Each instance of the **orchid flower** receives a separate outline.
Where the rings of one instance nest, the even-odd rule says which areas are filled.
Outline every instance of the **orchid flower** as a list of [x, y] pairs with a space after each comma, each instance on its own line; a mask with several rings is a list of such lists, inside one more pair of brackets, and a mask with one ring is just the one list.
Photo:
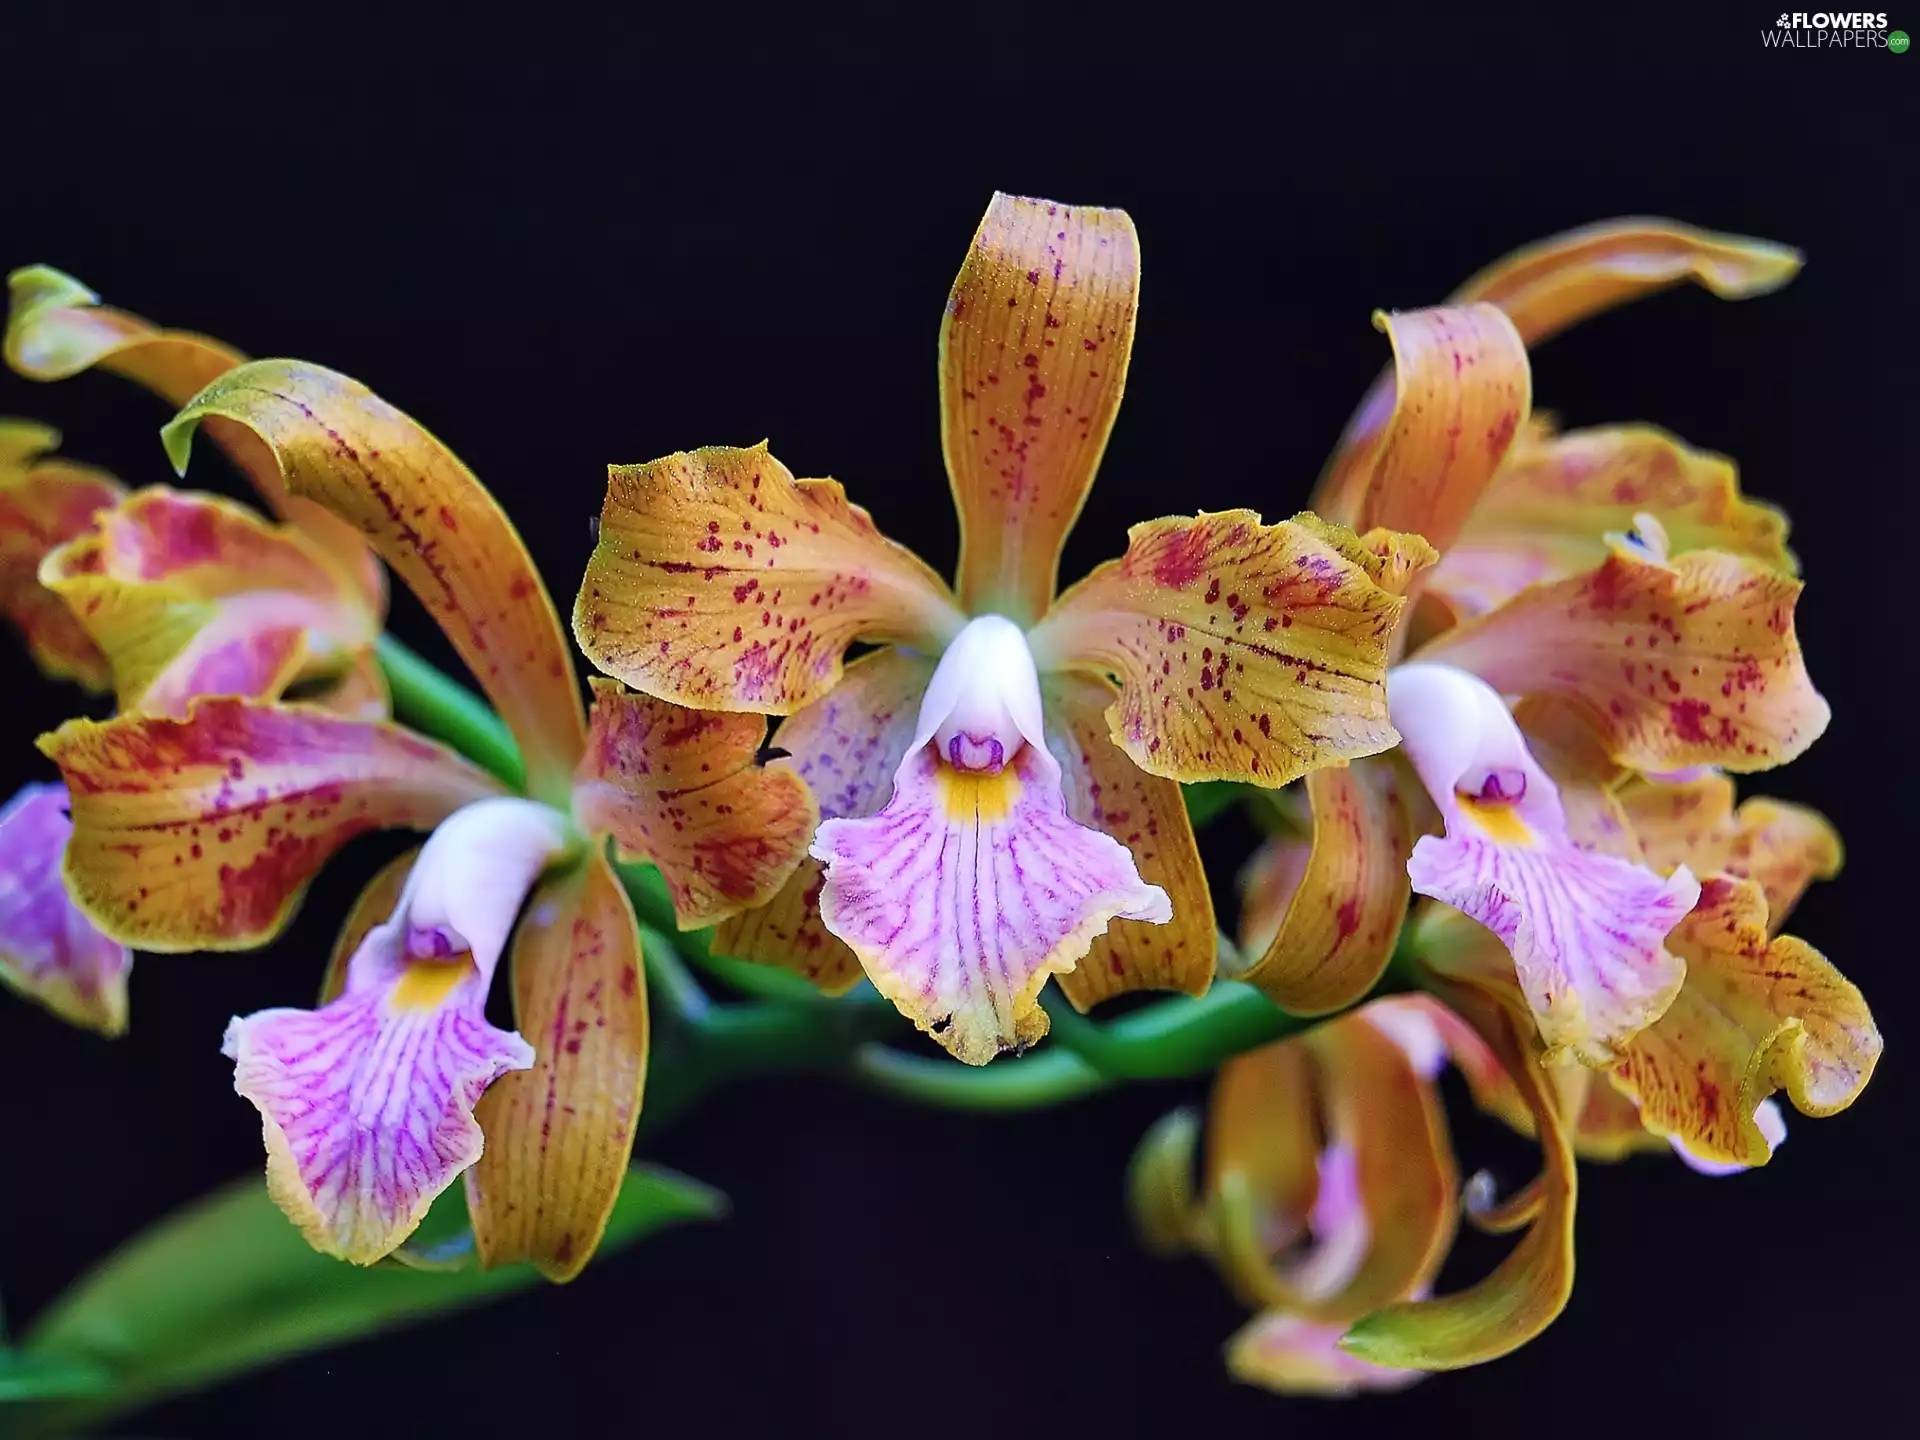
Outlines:
[[[1394, 344], [1395, 374], [1364, 402], [1315, 496], [1320, 511], [1357, 525], [1415, 530], [1442, 552], [1438, 565], [1411, 578], [1412, 608], [1393, 644], [1407, 658], [1388, 678], [1390, 713], [1419, 788], [1382, 761], [1309, 783], [1310, 859], [1269, 850], [1268, 863], [1302, 870], [1264, 883], [1292, 895], [1273, 940], [1243, 971], [1286, 1008], [1316, 1013], [1356, 1000], [1385, 967], [1411, 888], [1461, 909], [1502, 937], [1551, 1056], [1607, 1067], [1678, 995], [1686, 967], [1665, 941], [1699, 898], [1697, 881], [1684, 865], [1660, 874], [1609, 842], [1621, 827], [1608, 792], [1625, 775], [1713, 767], [1746, 772], [1786, 762], [1824, 730], [1829, 710], [1809, 683], [1792, 623], [1798, 591], [1778, 514], [1740, 499], [1730, 465], [1643, 427], [1550, 436], [1531, 417], [1526, 346], [1601, 307], [1692, 277], [1731, 297], [1783, 284], [1799, 262], [1781, 247], [1645, 220], [1580, 230], [1517, 253], [1474, 279], [1444, 308], [1376, 317]], [[1444, 833], [1413, 839], [1426, 800]]]
[[[246, 453], [268, 499], [317, 524], [318, 539], [292, 526], [271, 526], [232, 502], [150, 486], [132, 495], [111, 475], [50, 456], [60, 437], [42, 425], [0, 423], [0, 608], [22, 633], [42, 671], [96, 690], [113, 689], [120, 708], [178, 715], [196, 694], [237, 694], [272, 699], [298, 683], [312, 700], [351, 714], [384, 715], [388, 697], [371, 648], [380, 626], [380, 579], [363, 544], [329, 515], [289, 499], [272, 464]], [[0, 826], [0, 976], [62, 1017], [112, 1035], [125, 1030], [131, 951], [104, 936], [67, 900], [57, 860], [71, 826], [59, 786], [32, 785], [21, 791]], [[129, 376], [176, 403], [241, 358], [211, 340], [156, 330], [142, 320], [100, 307], [92, 294], [59, 272], [36, 266], [12, 275], [5, 355], [19, 373], [38, 381], [62, 378], [96, 363]]]
[[[1229, 1342], [1226, 1362], [1237, 1379], [1283, 1392], [1334, 1395], [1405, 1387], [1428, 1369], [1483, 1362], [1518, 1346], [1559, 1306], [1571, 1281], [1572, 1148], [1544, 1070], [1516, 1063], [1510, 1078], [1495, 1048], [1459, 1015], [1428, 995], [1377, 999], [1308, 1033], [1243, 1054], [1221, 1067], [1209, 1105], [1203, 1197], [1191, 1194], [1195, 1128], [1189, 1112], [1178, 1112], [1151, 1132], [1135, 1158], [1132, 1189], [1136, 1221], [1150, 1247], [1166, 1255], [1194, 1250], [1211, 1257], [1236, 1295], [1259, 1313]], [[1464, 1071], [1477, 1092], [1496, 1077], [1542, 1144], [1546, 1165], [1523, 1205], [1494, 1206], [1483, 1180], [1467, 1188], [1468, 1217], [1489, 1230], [1531, 1227], [1515, 1256], [1475, 1287], [1442, 1303], [1426, 1299], [1456, 1237], [1461, 1189], [1437, 1082], [1449, 1059]], [[1433, 1345], [1414, 1356], [1392, 1335], [1404, 1304], [1452, 1306], [1471, 1347], [1448, 1354]], [[1389, 1333], [1388, 1361], [1371, 1357], [1367, 1333], [1374, 1327]], [[1503, 1046], [1511, 1035], [1495, 1007], [1481, 1007]]]
[[[603, 848], [659, 866], [682, 924], [703, 925], [775, 894], [801, 856], [817, 814], [799, 778], [757, 766], [764, 720], [694, 714], [597, 682], [591, 716], [583, 713], [558, 617], [516, 531], [471, 473], [427, 431], [349, 378], [297, 361], [258, 361], [229, 370], [191, 401], [164, 433], [181, 469], [196, 427], [222, 426], [269, 456], [292, 501], [320, 508], [364, 537], [423, 602], [490, 697], [521, 746], [527, 785], [519, 795], [443, 746], [385, 720], [344, 716], [307, 704], [239, 697], [199, 697], [178, 714], [125, 713], [105, 722], [74, 720], [41, 740], [74, 796], [65, 878], [76, 902], [107, 934], [149, 950], [250, 949], [285, 927], [309, 878], [350, 838], [376, 828], [430, 829], [428, 842], [379, 873], [350, 917], [319, 1009], [271, 1009], [233, 1021], [225, 1039], [239, 1091], [261, 1111], [271, 1192], [317, 1250], [368, 1264], [402, 1244], [436, 1196], [463, 1173], [481, 1263], [531, 1260], [553, 1279], [571, 1278], [592, 1254], [624, 1174], [644, 1082], [649, 1027], [634, 912]], [[516, 1034], [494, 1028], [483, 1015], [493, 971], [511, 943]]]
[[[1270, 526], [1245, 510], [1136, 525], [1126, 554], [1056, 596], [1057, 561], [1107, 444], [1129, 365], [1139, 284], [1137, 235], [1124, 213], [999, 195], [991, 202], [949, 297], [939, 345], [943, 448], [963, 536], [955, 589], [877, 529], [834, 480], [797, 480], [765, 449], [709, 449], [612, 470], [598, 538], [575, 609], [575, 637], [598, 668], [651, 695], [700, 708], [786, 715], [776, 739], [826, 815], [804, 867], [770, 906], [728, 922], [716, 937], [722, 952], [796, 970], [835, 993], [866, 975], [916, 1025], [969, 1064], [1032, 1045], [1049, 1027], [1037, 995], [1051, 974], [1077, 1009], [1137, 987], [1204, 992], [1214, 970], [1214, 916], [1177, 781], [1226, 776], [1269, 786], [1393, 744], [1382, 691], [1386, 640], [1401, 610], [1391, 578], [1417, 561], [1418, 542], [1382, 533], [1363, 540], [1308, 516]], [[883, 646], [843, 669], [842, 654], [856, 640]]]

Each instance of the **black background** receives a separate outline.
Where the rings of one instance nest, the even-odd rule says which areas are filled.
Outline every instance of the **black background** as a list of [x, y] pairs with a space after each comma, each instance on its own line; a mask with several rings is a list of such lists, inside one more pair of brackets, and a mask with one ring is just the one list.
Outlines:
[[[1904, 1044], [1920, 998], [1912, 954], [1912, 633], [1913, 155], [1920, 55], [1762, 51], [1774, 11], [1753, 3], [1707, 17], [1589, 8], [1546, 22], [1365, 12], [1257, 31], [1181, 5], [1145, 27], [1115, 10], [963, 6], [826, 32], [818, 16], [789, 16], [783, 32], [729, 9], [714, 34], [571, 27], [541, 6], [484, 35], [474, 23], [401, 33], [393, 13], [170, 11], [143, 34], [79, 7], [11, 17], [0, 182], [0, 264], [55, 263], [137, 313], [353, 372], [448, 439], [509, 508], [564, 607], [578, 584], [606, 463], [765, 437], [797, 473], [839, 476], [885, 528], [945, 568], [956, 551], [938, 444], [933, 347], [943, 299], [980, 211], [995, 188], [1129, 209], [1143, 235], [1144, 296], [1127, 404], [1063, 574], [1116, 552], [1131, 521], [1196, 508], [1294, 509], [1386, 347], [1368, 312], [1435, 302], [1475, 268], [1528, 239], [1616, 213], [1657, 213], [1803, 246], [1809, 268], [1782, 294], [1730, 305], [1689, 289], [1610, 313], [1536, 353], [1536, 403], [1575, 424], [1646, 418], [1741, 461], [1747, 490], [1787, 505], [1808, 578], [1800, 635], [1836, 718], [1810, 756], [1753, 787], [1823, 807], [1848, 838], [1848, 870], [1805, 902], [1794, 924], [1868, 991], [1890, 1051], [1866, 1097], [1841, 1118], [1800, 1122], [1768, 1172], [1712, 1183], [1657, 1159], [1586, 1171], [1579, 1222], [1580, 1286], [1562, 1321], [1514, 1359], [1348, 1406], [1282, 1400], [1228, 1384], [1218, 1350], [1241, 1316], [1207, 1269], [1137, 1254], [1119, 1208], [1120, 1169], [1143, 1126], [1199, 1085], [1143, 1087], [1053, 1112], [989, 1119], [913, 1110], [816, 1078], [725, 1092], [658, 1142], [657, 1156], [729, 1191], [733, 1218], [646, 1244], [562, 1289], [306, 1359], [152, 1411], [136, 1429], [175, 1436], [565, 1432], [590, 1419], [632, 1433], [1129, 1434], [1243, 1425], [1298, 1435], [1380, 1433], [1433, 1424], [1480, 1434], [1761, 1433], [1912, 1423], [1914, 1083]], [[328, 868], [287, 938], [264, 954], [141, 959], [129, 1038], [103, 1043], [0, 995], [0, 1288], [17, 1323], [132, 1229], [259, 1161], [257, 1125], [217, 1047], [226, 1016], [310, 996], [335, 924], [383, 851], [373, 842]], [[0, 376], [0, 410], [61, 424], [69, 452], [142, 483], [166, 480], [157, 401], [108, 376], [42, 388]], [[76, 706], [0, 647], [7, 738], [0, 791], [45, 772], [29, 741]], [[394, 625], [437, 658], [451, 658], [409, 603]], [[1466, 1244], [1447, 1280], [1470, 1279], [1498, 1249]], [[1466, 1163], [1509, 1153], [1466, 1124]], [[207, 455], [193, 483], [229, 483]]]

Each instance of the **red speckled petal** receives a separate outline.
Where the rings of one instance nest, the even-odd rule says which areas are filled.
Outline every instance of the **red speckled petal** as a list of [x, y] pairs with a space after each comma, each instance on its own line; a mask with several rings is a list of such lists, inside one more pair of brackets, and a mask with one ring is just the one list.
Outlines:
[[228, 373], [197, 396], [163, 432], [175, 464], [183, 468], [194, 427], [213, 418], [247, 428], [272, 450], [290, 492], [313, 501], [356, 527], [421, 601], [444, 631], [514, 733], [526, 762], [530, 793], [557, 805], [563, 802], [585, 741], [584, 717], [560, 620], [513, 524], [481, 484], [445, 445], [413, 420], [347, 376], [302, 362], [275, 360], [250, 363]]
[[1444, 600], [1458, 620], [1482, 615], [1533, 584], [1584, 572], [1606, 560], [1609, 534], [1631, 531], [1639, 514], [1651, 514], [1663, 525], [1673, 555], [1706, 548], [1744, 555], [1786, 575], [1795, 573], [1795, 559], [1786, 547], [1787, 520], [1776, 508], [1742, 497], [1732, 461], [1698, 450], [1651, 426], [1619, 426], [1577, 431], [1555, 437], [1530, 426], [1440, 563], [1425, 579], [1425, 594]]
[[58, 444], [58, 432], [30, 422], [0, 419], [0, 612], [20, 632], [40, 669], [53, 678], [74, 680], [93, 690], [105, 690], [112, 682], [107, 661], [65, 604], [39, 582], [39, 569], [48, 552], [90, 531], [97, 514], [125, 497], [125, 487], [106, 473], [59, 459], [39, 458]]
[[534, 1068], [505, 1077], [489, 1090], [476, 1111], [487, 1140], [485, 1152], [467, 1175], [468, 1203], [481, 1264], [492, 1267], [528, 1260], [551, 1280], [568, 1281], [582, 1269], [596, 1248], [624, 1179], [641, 1108], [649, 1043], [648, 1014], [636, 919], [621, 883], [604, 860], [594, 855], [584, 866], [551, 879], [533, 894], [513, 945], [514, 1014], [520, 1031], [535, 1047]]
[[1125, 213], [996, 194], [977, 231], [948, 301], [939, 344], [944, 451], [963, 530], [957, 589], [968, 613], [1002, 613], [1025, 625], [1043, 613], [1054, 594], [1060, 550], [1093, 482], [1125, 386], [1139, 289], [1138, 240]]
[[104, 722], [74, 719], [40, 740], [40, 748], [60, 767], [70, 789], [75, 830], [64, 861], [66, 884], [76, 903], [108, 934], [149, 951], [252, 948], [273, 937], [291, 916], [305, 884], [333, 852], [358, 834], [381, 828], [430, 828], [462, 805], [501, 792], [497, 783], [451, 751], [390, 723], [347, 720], [315, 709], [219, 698], [199, 700], [184, 720], [129, 714]]
[[1700, 902], [1668, 942], [1687, 962], [1687, 983], [1663, 1018], [1635, 1039], [1611, 1078], [1639, 1101], [1643, 1121], [1653, 1132], [1676, 1137], [1699, 1159], [1755, 1166], [1767, 1162], [1771, 1147], [1753, 1117], [1762, 1100], [1783, 1089], [1804, 1114], [1825, 1117], [1849, 1106], [1869, 1081], [1883, 1045], [1860, 991], [1810, 946], [1795, 937], [1770, 938], [1765, 897], [1755, 882], [1721, 874], [1704, 882]]
[[[126, 378], [177, 408], [216, 379], [244, 362], [245, 356], [220, 342], [190, 332], [161, 329], [140, 317], [100, 304], [98, 296], [69, 276], [44, 265], [15, 270], [9, 277], [10, 306], [5, 339], [6, 363], [27, 379], [56, 382], [95, 367]], [[289, 494], [274, 459], [241, 427], [216, 422], [208, 427], [210, 436], [248, 477], [271, 510], [301, 528], [351, 576], [369, 607], [377, 613], [384, 609], [384, 578], [359, 536], [350, 526], [318, 505]]]
[[1131, 528], [1127, 555], [1100, 567], [1064, 594], [1029, 638], [1039, 667], [1116, 674], [1124, 690], [1108, 714], [1113, 739], [1143, 770], [1180, 781], [1227, 778], [1276, 787], [1324, 764], [1388, 749], [1397, 738], [1387, 718], [1384, 688], [1388, 641], [1404, 602], [1379, 582], [1388, 561], [1348, 532], [1306, 516], [1267, 526], [1250, 510], [1151, 521]]
[[1482, 619], [1443, 634], [1417, 657], [1472, 671], [1505, 695], [1561, 695], [1585, 705], [1599, 722], [1609, 752], [1619, 764], [1661, 773], [1704, 763], [1749, 772], [1784, 763], [1802, 753], [1826, 729], [1830, 710], [1808, 679], [1792, 620], [1801, 584], [1745, 557], [1704, 550], [1665, 561], [1629, 543], [1617, 543], [1603, 564], [1581, 575], [1531, 588]]
[[1069, 814], [1078, 823], [1105, 831], [1131, 851], [1143, 881], [1167, 891], [1174, 918], [1164, 926], [1121, 925], [1096, 938], [1076, 968], [1057, 977], [1061, 990], [1081, 1012], [1115, 995], [1146, 989], [1202, 994], [1209, 988], [1215, 971], [1218, 936], [1210, 892], [1179, 785], [1141, 770], [1111, 740], [1105, 713], [1117, 697], [1113, 685], [1087, 676], [1056, 674], [1042, 678], [1051, 749], [1060, 763]]
[[618, 682], [595, 678], [588, 748], [577, 775], [573, 811], [590, 834], [611, 834], [622, 859], [651, 861], [665, 878], [681, 928], [699, 928], [772, 899], [793, 874], [813, 834], [819, 815], [808, 787], [792, 770], [763, 767], [756, 761], [767, 731], [761, 716], [692, 711], [625, 690]]
[[650, 695], [703, 708], [787, 715], [825, 694], [841, 675], [843, 653], [854, 640], [898, 640], [936, 654], [965, 622], [939, 578], [911, 553], [883, 537], [834, 480], [796, 480], [762, 445], [749, 449], [714, 447], [634, 466], [611, 466], [598, 543], [589, 561], [574, 614], [574, 634], [597, 668]]
[[[1532, 347], [1573, 324], [1618, 305], [1693, 280], [1721, 298], [1737, 299], [1769, 293], [1791, 279], [1802, 263], [1798, 252], [1769, 241], [1704, 231], [1668, 219], [1629, 218], [1602, 222], [1566, 232], [1514, 251], [1468, 280], [1450, 299], [1449, 305], [1494, 304], [1508, 315], [1526, 346]], [[1315, 494], [1314, 509], [1337, 517], [1364, 483], [1391, 408], [1392, 380], [1390, 373], [1377, 380], [1352, 418]]]
[[1400, 933], [1409, 897], [1407, 862], [1414, 844], [1414, 827], [1395, 767], [1386, 761], [1366, 761], [1314, 771], [1304, 779], [1314, 830], [1304, 865], [1296, 848], [1283, 844], [1266, 849], [1267, 866], [1284, 874], [1255, 879], [1257, 904], [1243, 908], [1243, 939], [1259, 939], [1246, 933], [1245, 920], [1271, 916], [1276, 928], [1249, 965], [1233, 977], [1258, 986], [1282, 1008], [1296, 1014], [1317, 1015], [1348, 1007], [1367, 993], [1384, 970]]
[[100, 933], [72, 903], [62, 882], [60, 861], [72, 831], [65, 790], [56, 784], [33, 784], [22, 789], [0, 812], [0, 981], [71, 1023], [109, 1035], [121, 1034], [127, 1026], [127, 981], [133, 958], [129, 948]]
[[[889, 646], [853, 661], [831, 692], [781, 722], [773, 743], [791, 757], [770, 762], [769, 770], [792, 769], [812, 790], [822, 818], [860, 817], [879, 809], [891, 792], [891, 780], [912, 741], [921, 702], [934, 669], [933, 660]], [[721, 922], [712, 942], [717, 953], [792, 970], [831, 994], [841, 994], [863, 978], [858, 956], [819, 919], [819, 898], [824, 881], [824, 866], [808, 855], [773, 900]]]
[[1531, 376], [1525, 347], [1510, 321], [1495, 306], [1477, 306], [1375, 314], [1375, 324], [1391, 338], [1395, 357], [1395, 403], [1360, 499], [1357, 529], [1380, 527], [1418, 534], [1442, 552], [1451, 544], [1506, 457], [1531, 410]]
[[186, 494], [151, 486], [95, 517], [95, 530], [50, 554], [41, 570], [42, 583], [61, 597], [109, 661], [120, 707], [180, 717], [193, 697], [211, 694], [273, 699], [301, 673], [342, 668], [374, 642], [379, 623], [350, 578], [314, 542], [292, 527], [271, 525], [239, 506], [215, 496]]

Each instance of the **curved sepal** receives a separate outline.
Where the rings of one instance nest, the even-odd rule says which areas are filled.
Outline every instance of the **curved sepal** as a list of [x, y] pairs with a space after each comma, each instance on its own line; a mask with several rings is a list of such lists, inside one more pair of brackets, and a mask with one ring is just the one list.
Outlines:
[[383, 828], [429, 829], [464, 804], [501, 793], [497, 782], [451, 751], [391, 723], [346, 720], [313, 708], [209, 697], [196, 702], [184, 719], [128, 714], [103, 722], [75, 719], [39, 739], [39, 746], [61, 769], [71, 796], [74, 830], [62, 871], [73, 901], [108, 935], [150, 951], [251, 949], [276, 935], [293, 913], [307, 881], [340, 846], [361, 833]]
[[[1313, 834], [1304, 859], [1292, 847], [1268, 845], [1268, 866], [1284, 868], [1286, 875], [1261, 875], [1251, 893], [1262, 897], [1255, 917], [1272, 916], [1271, 940], [1233, 977], [1257, 986], [1283, 1010], [1300, 1015], [1326, 1014], [1349, 1006], [1367, 994], [1387, 966], [1400, 932], [1410, 893], [1407, 863], [1414, 844], [1413, 823], [1396, 768], [1384, 761], [1363, 760], [1311, 772], [1304, 780]], [[1255, 906], [1243, 907], [1243, 923]]]
[[1069, 815], [1080, 824], [1104, 831], [1131, 851], [1143, 882], [1164, 889], [1172, 907], [1172, 921], [1162, 926], [1122, 925], [1096, 938], [1077, 967], [1056, 977], [1063, 994], [1083, 1013], [1104, 999], [1141, 989], [1169, 990], [1198, 995], [1210, 988], [1219, 944], [1211, 895], [1179, 785], [1141, 770], [1112, 742], [1105, 713], [1117, 696], [1111, 684], [1086, 676], [1057, 674], [1041, 677], [1050, 744], [1061, 769]]
[[1388, 641], [1404, 601], [1379, 583], [1392, 561], [1350, 532], [1306, 516], [1267, 526], [1249, 509], [1154, 521], [1132, 527], [1126, 556], [1103, 565], [1064, 594], [1029, 638], [1039, 667], [1114, 674], [1123, 694], [1107, 712], [1114, 742], [1148, 773], [1179, 780], [1232, 779], [1275, 788], [1319, 766], [1384, 750], [1398, 739], [1387, 719], [1384, 686]]
[[1527, 1020], [1496, 1001], [1449, 995], [1450, 1005], [1474, 1017], [1475, 1027], [1492, 1042], [1521, 1089], [1535, 1121], [1543, 1152], [1543, 1170], [1527, 1193], [1531, 1220], [1522, 1236], [1491, 1274], [1475, 1285], [1446, 1297], [1400, 1302], [1361, 1318], [1339, 1342], [1345, 1353], [1379, 1366], [1431, 1371], [1450, 1370], [1483, 1363], [1516, 1350], [1539, 1334], [1559, 1315], [1571, 1293], [1574, 1270], [1572, 1234], [1576, 1193], [1574, 1157], [1568, 1133], [1533, 1046], [1521, 1038], [1531, 1028]]
[[621, 883], [598, 855], [536, 889], [513, 945], [514, 1017], [537, 1051], [532, 1069], [505, 1077], [483, 1096], [477, 1112], [487, 1148], [467, 1176], [467, 1196], [479, 1258], [489, 1268], [527, 1260], [553, 1281], [569, 1281], [584, 1267], [600, 1241], [624, 1180], [641, 1107], [649, 1042], [647, 1001], [635, 915]]
[[841, 676], [843, 653], [854, 640], [899, 641], [936, 653], [966, 623], [943, 583], [918, 557], [878, 533], [866, 511], [850, 503], [836, 480], [796, 480], [763, 444], [749, 449], [712, 447], [639, 465], [611, 467], [598, 535], [573, 614], [574, 636], [595, 667], [647, 694], [702, 708], [789, 715], [827, 692]]
[[774, 899], [805, 854], [820, 815], [807, 785], [794, 771], [759, 765], [767, 724], [760, 716], [693, 711], [626, 690], [619, 682], [594, 678], [588, 746], [575, 778], [574, 813], [590, 834], [611, 834], [621, 859], [653, 862], [666, 882], [681, 928], [699, 928]]
[[170, 457], [183, 472], [194, 429], [211, 421], [225, 421], [249, 431], [270, 449], [288, 491], [352, 526], [394, 569], [440, 625], [520, 743], [531, 793], [554, 802], [564, 798], [585, 739], [585, 724], [563, 628], [533, 564], [511, 522], [482, 485], [446, 446], [423, 427], [351, 378], [306, 362], [265, 359], [232, 370], [197, 395], [162, 432]]
[[1687, 983], [1664, 1017], [1634, 1040], [1611, 1079], [1638, 1100], [1643, 1121], [1654, 1133], [1675, 1136], [1695, 1158], [1748, 1165], [1765, 1164], [1772, 1148], [1754, 1118], [1760, 1103], [1783, 1089], [1802, 1113], [1815, 1117], [1833, 1114], [1850, 1105], [1870, 1079], [1883, 1046], [1862, 994], [1813, 948], [1795, 937], [1769, 937], [1765, 897], [1755, 882], [1721, 874], [1705, 882], [1699, 904], [1669, 940], [1688, 965]]
[[1451, 544], [1500, 467], [1531, 412], [1531, 376], [1525, 346], [1506, 315], [1491, 305], [1374, 314], [1374, 322], [1394, 344], [1394, 404], [1361, 497], [1356, 529], [1384, 528], [1417, 534], [1443, 553]]
[[962, 533], [956, 589], [968, 614], [1001, 613], [1028, 625], [1044, 612], [1054, 593], [1060, 550], [1085, 500], [1109, 437], [1125, 384], [1139, 290], [1138, 237], [1124, 212], [996, 194], [981, 222], [947, 303], [940, 339], [941, 435]]

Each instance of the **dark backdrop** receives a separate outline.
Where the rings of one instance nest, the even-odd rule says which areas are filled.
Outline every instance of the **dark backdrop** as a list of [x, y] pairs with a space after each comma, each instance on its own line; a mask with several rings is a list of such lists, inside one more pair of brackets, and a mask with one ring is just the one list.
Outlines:
[[[1797, 243], [1810, 265], [1783, 294], [1731, 306], [1690, 290], [1614, 312], [1537, 354], [1536, 399], [1572, 424], [1648, 418], [1740, 459], [1747, 488], [1788, 505], [1808, 577], [1800, 633], [1836, 716], [1829, 736], [1765, 788], [1827, 809], [1851, 846], [1846, 874], [1805, 901], [1795, 924], [1868, 990], [1890, 1044], [1879, 1078], [1847, 1115], [1802, 1122], [1769, 1172], [1714, 1184], [1648, 1159], [1584, 1176], [1576, 1298], [1545, 1338], [1507, 1362], [1339, 1408], [1230, 1387], [1217, 1354], [1241, 1316], [1206, 1269], [1138, 1255], [1120, 1211], [1120, 1170], [1141, 1128], [1199, 1085], [1143, 1087], [1051, 1113], [985, 1120], [909, 1109], [817, 1079], [726, 1092], [658, 1142], [658, 1156], [728, 1190], [736, 1213], [594, 1267], [574, 1286], [304, 1360], [153, 1411], [142, 1430], [195, 1437], [486, 1432], [600, 1416], [633, 1433], [1042, 1434], [1238, 1425], [1300, 1435], [1378, 1433], [1435, 1422], [1474, 1433], [1787, 1432], [1911, 1418], [1913, 1068], [1910, 661], [1913, 147], [1920, 55], [1762, 51], [1759, 4], [1684, 22], [1594, 7], [1551, 24], [1353, 14], [1333, 27], [1237, 30], [1184, 6], [1150, 26], [1029, 6], [943, 13], [936, 29], [775, 35], [729, 11], [724, 35], [566, 30], [539, 6], [507, 33], [395, 33], [393, 14], [351, 23], [315, 11], [168, 17], [141, 35], [70, 6], [54, 20], [12, 12], [0, 202], [0, 263], [54, 262], [128, 308], [268, 354], [308, 357], [356, 374], [447, 438], [510, 509], [564, 607], [576, 588], [607, 463], [765, 437], [798, 473], [837, 475], [886, 529], [945, 566], [956, 550], [938, 449], [933, 348], [942, 301], [980, 211], [994, 188], [1128, 208], [1142, 231], [1146, 284], [1128, 400], [1064, 574], [1117, 551], [1130, 521], [1205, 506], [1293, 510], [1385, 348], [1369, 310], [1428, 303], [1512, 245], [1615, 213], [1654, 213]], [[289, 936], [264, 955], [142, 959], [128, 1039], [102, 1043], [1, 996], [0, 1287], [23, 1320], [90, 1258], [167, 1209], [260, 1162], [257, 1124], [217, 1051], [227, 1015], [309, 996], [333, 929], [377, 849], [329, 866]], [[139, 483], [166, 480], [156, 402], [107, 377], [37, 388], [1, 376], [0, 409], [61, 423], [71, 451]], [[73, 706], [0, 645], [7, 736], [0, 790], [44, 772], [29, 740]], [[401, 606], [399, 633], [446, 658], [416, 610]]]

